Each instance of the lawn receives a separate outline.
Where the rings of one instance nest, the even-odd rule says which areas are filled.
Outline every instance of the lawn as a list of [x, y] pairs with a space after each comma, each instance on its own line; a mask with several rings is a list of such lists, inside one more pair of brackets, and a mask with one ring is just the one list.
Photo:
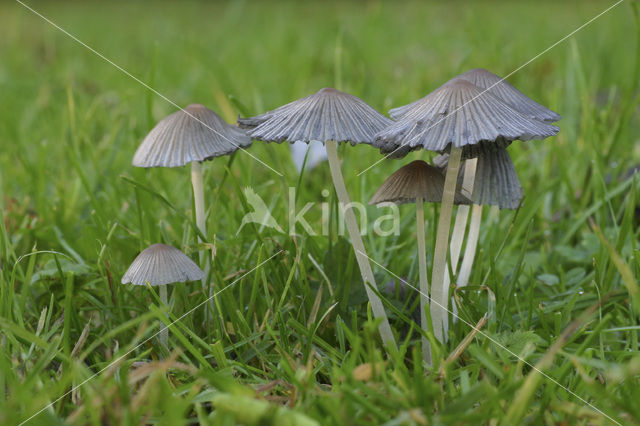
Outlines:
[[[0, 2], [0, 389], [0, 424], [338, 424], [640, 424], [640, 200], [640, 136], [640, 40], [639, 3], [626, 0], [548, 51], [544, 51], [615, 3], [607, 1], [329, 2], [258, 1], [210, 2], [26, 2], [69, 34], [65, 34], [17, 2]], [[141, 169], [130, 165], [139, 143], [161, 118], [191, 103], [202, 103], [233, 123], [331, 86], [356, 95], [381, 112], [417, 100], [456, 75], [479, 66], [504, 77], [517, 69], [507, 80], [530, 97], [563, 115], [558, 135], [542, 141], [515, 142], [509, 149], [526, 196], [519, 210], [485, 209], [470, 285], [452, 292], [460, 319], [452, 324], [446, 344], [437, 343], [431, 332], [433, 367], [422, 362], [416, 293], [402, 281], [418, 286], [414, 206], [400, 205], [400, 231], [383, 237], [373, 232], [375, 221], [389, 211], [369, 205], [363, 237], [399, 348], [397, 352], [384, 351], [348, 237], [343, 228], [327, 162], [298, 174], [286, 145], [255, 141], [249, 150], [204, 163], [208, 235], [206, 243], [198, 244], [188, 167]], [[212, 305], [199, 282], [179, 283], [169, 289], [171, 324], [168, 351], [159, 344], [157, 333], [169, 319], [155, 289], [119, 284], [134, 256], [153, 243], [172, 244], [197, 261], [200, 248], [214, 257], [209, 281], [215, 293]], [[343, 144], [338, 150], [351, 199], [366, 204], [388, 175], [413, 160], [434, 158], [428, 151], [413, 152], [400, 161], [383, 158], [372, 146]], [[250, 223], [240, 229], [243, 217], [252, 210], [246, 196], [248, 186], [263, 199], [283, 231]], [[434, 249], [438, 206], [426, 205], [428, 269]], [[312, 202], [305, 216], [312, 232], [298, 225], [294, 233], [287, 227], [290, 210], [299, 211]]]

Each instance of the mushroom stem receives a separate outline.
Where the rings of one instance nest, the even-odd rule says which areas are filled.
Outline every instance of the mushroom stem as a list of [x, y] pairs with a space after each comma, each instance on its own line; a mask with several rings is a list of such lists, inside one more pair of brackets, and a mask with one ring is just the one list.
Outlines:
[[[453, 229], [451, 237], [450, 250], [451, 262], [451, 269], [454, 274], [456, 272], [459, 260], [469, 214], [469, 206], [465, 205], [460, 205], [457, 210]], [[450, 278], [447, 269], [446, 274], [448, 280]]]
[[[194, 195], [194, 199], [196, 220], [196, 224], [203, 235], [206, 235], [205, 206], [204, 208], [204, 189], [202, 168], [202, 164], [197, 161], [191, 162], [191, 176]], [[201, 261], [204, 256], [203, 252], [200, 253]], [[201, 243], [201, 239], [199, 236], [198, 239]]]
[[[470, 206], [463, 205], [458, 208], [456, 215], [456, 218], [451, 238], [450, 247], [452, 272], [456, 272], [464, 238], [465, 230], [469, 214]], [[477, 164], [477, 158], [475, 158], [464, 161], [464, 175], [462, 184], [461, 193], [468, 198], [472, 198]]]
[[447, 169], [440, 213], [438, 221], [438, 226], [434, 256], [434, 260], [432, 276], [431, 299], [431, 313], [435, 336], [440, 342], [444, 342], [448, 325], [448, 303], [449, 283], [446, 279], [447, 265], [447, 254], [449, 246], [449, 233], [451, 226], [451, 220], [457, 180], [461, 157], [462, 149], [453, 146], [452, 143]]
[[457, 283], [458, 287], [467, 286], [471, 270], [473, 264], [477, 246], [482, 215], [482, 205], [474, 204], [472, 208], [471, 221], [470, 221], [468, 237], [462, 264], [460, 270]]
[[[457, 270], [466, 228], [469, 216], [470, 207], [466, 205], [460, 205], [456, 213], [456, 217], [452, 233], [450, 246], [451, 264], [451, 270], [455, 276]], [[473, 193], [477, 163], [477, 158], [464, 160], [464, 174], [461, 191], [464, 196], [471, 199]], [[452, 298], [452, 303], [453, 321], [457, 321], [457, 306]], [[445, 278], [448, 287], [451, 278], [447, 269]], [[456, 285], [460, 287], [458, 275]]]
[[[429, 292], [426, 262], [425, 231], [424, 224], [425, 224], [424, 215], [424, 198], [416, 198], [416, 221], [419, 270], [420, 294], [420, 303], [421, 325], [425, 332], [428, 328], [428, 324], [426, 314], [428, 307], [428, 296]], [[422, 347], [423, 359], [428, 365], [432, 365], [431, 350], [429, 340], [423, 336], [422, 339]]]
[[[162, 345], [168, 348], [168, 327], [163, 324], [159, 334], [159, 338]], [[159, 285], [159, 296], [162, 303], [168, 308], [167, 285]]]
[[[205, 236], [207, 235], [206, 226], [203, 177], [202, 166], [201, 162], [193, 161], [191, 164], [191, 176], [194, 198], [196, 224], [201, 233]], [[201, 282], [202, 282], [203, 293], [207, 295], [207, 280], [210, 269], [210, 263], [206, 257], [204, 250], [199, 250], [199, 263], [204, 271], [204, 276]], [[213, 311], [214, 305], [213, 301], [210, 301], [211, 312]], [[198, 242], [201, 243], [203, 242], [200, 236], [198, 234]], [[209, 314], [205, 317], [209, 318]]]
[[337, 153], [337, 141], [327, 141], [325, 144], [333, 183], [339, 200], [342, 206], [346, 226], [350, 236], [352, 244], [368, 298], [375, 318], [382, 320], [379, 326], [379, 330], [383, 343], [387, 349], [397, 350], [396, 343], [391, 329], [381, 300], [377, 295], [367, 284], [368, 283], [377, 288], [372, 269], [367, 255], [364, 246], [343, 178]]

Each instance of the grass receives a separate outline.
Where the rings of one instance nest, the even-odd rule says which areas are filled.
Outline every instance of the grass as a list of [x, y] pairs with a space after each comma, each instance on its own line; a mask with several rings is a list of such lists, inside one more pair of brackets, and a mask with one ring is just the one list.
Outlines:
[[[56, 400], [27, 424], [168, 424], [301, 423], [314, 420], [326, 424], [611, 423], [638, 424], [640, 381], [638, 277], [640, 273], [638, 178], [628, 172], [640, 162], [638, 107], [638, 46], [631, 2], [624, 3], [512, 76], [510, 81], [528, 95], [562, 114], [559, 136], [540, 142], [515, 143], [510, 150], [527, 196], [518, 212], [485, 210], [477, 258], [468, 287], [455, 293], [462, 320], [452, 324], [447, 345], [433, 343], [434, 369], [426, 372], [421, 361], [419, 327], [413, 322], [416, 299], [382, 291], [401, 350], [385, 355], [370, 314], [350, 244], [337, 231], [336, 203], [326, 163], [298, 178], [285, 145], [253, 144], [250, 152], [282, 173], [281, 178], [243, 153], [204, 164], [210, 249], [215, 248], [212, 279], [217, 290], [215, 315], [208, 324], [202, 305], [170, 328], [170, 353], [164, 353], [153, 337], [165, 315], [153, 291], [118, 284], [122, 275], [139, 250], [157, 241], [175, 245], [195, 259], [198, 248], [187, 169], [141, 170], [129, 165], [136, 147], [155, 122], [174, 108], [16, 3], [0, 3], [0, 188], [0, 328], [0, 424], [18, 424]], [[363, 3], [359, 2], [107, 3], [32, 3], [36, 9], [180, 105], [200, 101], [228, 119], [262, 112], [330, 85], [358, 95], [380, 111], [412, 101], [468, 68], [484, 67], [504, 76], [604, 9], [608, 2]], [[412, 206], [400, 206], [403, 228], [398, 236], [364, 238], [381, 285], [403, 278], [416, 285], [418, 276]], [[319, 234], [322, 202], [329, 202], [331, 235], [287, 235], [249, 225], [235, 234], [248, 208], [242, 190], [249, 185], [265, 199], [279, 223], [287, 223], [289, 186], [298, 186], [297, 207], [318, 202], [305, 217]], [[370, 146], [341, 147], [346, 184], [353, 200], [367, 201], [388, 174], [415, 158], [431, 157], [417, 152], [402, 161], [386, 161], [361, 176], [356, 175], [381, 157]], [[178, 284], [169, 291], [174, 319], [206, 301], [199, 283]], [[485, 314], [488, 322], [455, 359], [445, 360]], [[432, 253], [435, 235], [434, 210], [427, 209], [427, 253]], [[386, 213], [370, 205], [370, 219]], [[530, 367], [536, 365], [560, 387]], [[77, 390], [60, 397], [100, 371]]]

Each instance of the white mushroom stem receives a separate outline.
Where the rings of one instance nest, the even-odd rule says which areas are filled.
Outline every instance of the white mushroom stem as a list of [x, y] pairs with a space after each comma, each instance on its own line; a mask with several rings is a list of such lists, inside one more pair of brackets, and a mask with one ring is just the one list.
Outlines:
[[367, 255], [364, 246], [343, 178], [337, 153], [337, 141], [328, 141], [325, 143], [332, 179], [339, 201], [342, 205], [345, 222], [352, 244], [374, 317], [382, 320], [379, 326], [379, 330], [383, 343], [387, 349], [397, 349], [394, 337], [391, 329], [381, 300], [377, 295], [367, 284], [367, 283], [376, 288], [376, 284], [372, 269]]
[[[470, 209], [468, 205], [460, 205], [458, 208], [451, 237], [450, 250], [451, 262], [451, 270], [455, 275], [457, 268], [464, 239], [464, 237]], [[449, 274], [447, 269], [446, 274], [446, 279], [450, 280]]]
[[451, 221], [454, 199], [456, 190], [458, 173], [460, 164], [462, 149], [452, 146], [447, 169], [440, 213], [438, 223], [432, 276], [431, 299], [431, 314], [435, 337], [442, 343], [445, 339], [444, 331], [448, 328], [448, 301], [449, 286], [445, 276], [447, 271], [447, 254], [449, 246], [449, 233], [451, 226]]
[[[169, 309], [168, 304], [167, 289], [167, 285], [159, 285], [159, 296], [161, 301], [167, 309]], [[168, 348], [168, 327], [163, 324], [159, 336], [160, 341], [162, 345]]]
[[[417, 234], [416, 234], [418, 249], [419, 275], [420, 289], [420, 303], [421, 325], [425, 332], [428, 328], [428, 324], [426, 314], [428, 306], [428, 296], [429, 292], [426, 262], [426, 252], [425, 241], [424, 198], [416, 198], [416, 224]], [[427, 338], [422, 337], [422, 347], [423, 359], [426, 364], [432, 365], [431, 351], [430, 344]]]
[[472, 208], [471, 221], [469, 227], [469, 231], [463, 260], [457, 282], [458, 287], [466, 286], [468, 283], [477, 247], [482, 216], [482, 205], [478, 205], [474, 204]]
[[[194, 200], [197, 226], [204, 236], [206, 234], [206, 229], [204, 195], [204, 189], [202, 168], [202, 164], [197, 161], [191, 162], [191, 176], [194, 195]], [[201, 251], [201, 258], [203, 257], [203, 253]], [[201, 241], [200, 236], [197, 240]]]
[[[191, 176], [194, 198], [196, 224], [203, 236], [207, 236], [206, 225], [203, 176], [202, 167], [201, 162], [195, 161], [191, 163]], [[203, 294], [208, 294], [207, 289], [207, 279], [210, 269], [210, 261], [206, 258], [204, 250], [199, 250], [199, 263], [202, 268], [203, 266], [204, 274], [202, 281]], [[213, 300], [210, 301], [211, 310], [213, 310], [214, 304]], [[201, 243], [203, 242], [200, 236], [198, 234], [198, 242]]]
[[[470, 207], [465, 205], [463, 205], [458, 208], [456, 215], [456, 219], [452, 234], [450, 247], [452, 271], [455, 273], [457, 269], [459, 259], [464, 238], [465, 230], [468, 218]], [[468, 198], [471, 198], [473, 193], [477, 161], [477, 157], [464, 161], [464, 175], [462, 184], [461, 193]]]
[[[457, 270], [459, 261], [469, 214], [470, 206], [462, 205], [458, 207], [450, 244], [451, 266], [451, 272], [455, 275]], [[473, 193], [477, 163], [477, 158], [475, 158], [464, 161], [464, 174], [461, 191], [462, 195], [471, 198]], [[457, 307], [452, 299], [453, 322], [457, 320]], [[450, 283], [450, 279], [449, 272], [447, 269], [445, 279], [447, 282], [447, 287]], [[459, 276], [456, 284], [459, 288]]]

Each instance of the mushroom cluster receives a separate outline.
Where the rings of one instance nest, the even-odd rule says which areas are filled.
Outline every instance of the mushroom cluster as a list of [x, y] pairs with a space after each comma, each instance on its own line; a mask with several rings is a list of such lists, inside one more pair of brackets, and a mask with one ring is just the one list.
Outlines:
[[[452, 79], [426, 96], [410, 104], [391, 110], [390, 115], [398, 121], [376, 135], [374, 144], [386, 156], [401, 157], [418, 148], [443, 154], [437, 161], [444, 168], [445, 180], [434, 253], [430, 299], [430, 310], [435, 335], [438, 340], [445, 341], [448, 329], [449, 283], [447, 255], [449, 248], [449, 234], [456, 188], [461, 183], [461, 191], [476, 205], [489, 204], [507, 208], [517, 208], [522, 198], [522, 190], [506, 148], [515, 140], [526, 141], [554, 136], [560, 129], [548, 123], [559, 120], [560, 116], [530, 99], [499, 77], [483, 69], [474, 69]], [[454, 273], [458, 262], [468, 207], [461, 209], [458, 229], [454, 233], [451, 255]], [[481, 209], [474, 207], [474, 216], [466, 248], [475, 253]], [[461, 160], [466, 160], [463, 175], [459, 178]], [[470, 267], [467, 261], [463, 271], [467, 280]]]
[[[477, 244], [483, 204], [515, 210], [522, 203], [523, 190], [506, 148], [515, 140], [543, 139], [556, 134], [559, 129], [550, 123], [561, 119], [558, 114], [533, 101], [499, 77], [485, 70], [474, 69], [452, 79], [418, 101], [388, 111], [393, 120], [384, 116], [357, 97], [331, 88], [325, 88], [313, 94], [254, 117], [238, 119], [238, 126], [228, 124], [214, 112], [199, 104], [193, 104], [161, 120], [144, 139], [134, 156], [133, 165], [140, 167], [181, 167], [190, 162], [198, 242], [205, 242], [208, 238], [201, 162], [248, 147], [253, 139], [268, 142], [314, 145], [321, 150], [314, 153], [316, 163], [326, 155], [333, 183], [373, 314], [378, 321], [382, 342], [388, 350], [396, 350], [396, 342], [382, 302], [376, 291], [377, 286], [346, 187], [336, 148], [343, 143], [372, 145], [387, 157], [403, 157], [415, 149], [440, 153], [431, 164], [418, 160], [401, 167], [384, 182], [370, 200], [370, 204], [393, 203], [416, 203], [417, 250], [421, 299], [421, 325], [426, 331], [430, 314], [436, 339], [446, 341], [448, 326], [450, 270], [454, 273], [459, 286], [467, 284]], [[202, 280], [203, 289], [209, 288], [209, 261], [200, 249], [200, 267], [177, 249], [163, 244], [155, 244], [140, 253], [122, 279], [123, 283], [159, 285], [162, 303], [167, 304], [166, 283]], [[441, 203], [432, 268], [431, 286], [427, 277], [424, 202]], [[458, 274], [458, 265], [470, 210], [471, 218], [464, 257]], [[427, 340], [422, 338], [423, 359], [431, 364], [431, 351]], [[449, 237], [454, 204], [459, 205], [451, 241]], [[294, 160], [299, 171], [306, 157], [300, 150]], [[167, 345], [167, 333], [160, 340]]]

